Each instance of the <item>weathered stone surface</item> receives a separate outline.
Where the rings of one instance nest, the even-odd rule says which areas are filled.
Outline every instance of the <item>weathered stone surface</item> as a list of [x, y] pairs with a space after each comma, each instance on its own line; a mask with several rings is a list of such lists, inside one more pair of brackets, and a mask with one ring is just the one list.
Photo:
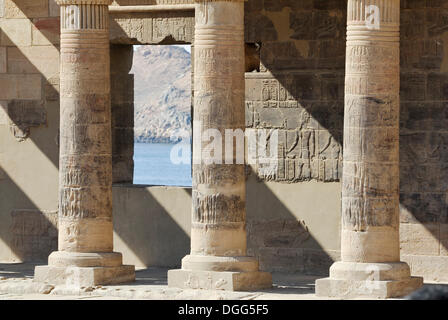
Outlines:
[[405, 223], [400, 225], [400, 249], [401, 254], [410, 255], [429, 255], [438, 256], [440, 251], [440, 232], [438, 224], [417, 224]]
[[[443, 60], [443, 42], [433, 39], [427, 39], [423, 39], [401, 40], [401, 55], [400, 60], [403, 73], [413, 72], [418, 78], [419, 74], [414, 71], [421, 71], [429, 69], [440, 70]], [[412, 68], [416, 68], [418, 70], [412, 70]]]
[[[39, 282], [66, 283], [77, 286], [84, 286], [115, 283], [135, 280], [134, 266], [122, 266], [121, 254], [113, 253], [112, 194], [112, 155], [110, 89], [110, 62], [107, 2], [101, 1], [86, 5], [81, 1], [74, 5], [80, 14], [72, 16], [70, 8], [62, 3], [61, 16], [62, 21], [61, 40], [61, 86], [60, 141], [59, 232], [58, 251], [51, 254], [49, 258], [49, 265], [36, 268], [35, 280]], [[111, 265], [109, 256], [118, 257], [117, 263]]]
[[113, 45], [111, 48], [111, 109], [112, 135], [112, 147], [113, 183], [133, 183], [134, 163], [133, 159], [134, 149], [134, 75], [129, 73], [132, 67], [133, 51], [133, 46]]
[[[365, 0], [350, 0], [348, 4], [346, 73], [344, 127], [344, 149], [342, 195], [342, 226], [341, 255], [342, 261], [332, 265], [329, 278], [316, 281], [316, 295], [347, 297], [354, 296], [362, 296], [388, 298], [406, 295], [422, 285], [422, 278], [411, 278], [408, 264], [400, 263], [399, 232], [399, 41], [400, 1], [374, 2], [378, 14], [375, 18], [378, 25], [373, 28], [369, 26], [368, 15], [364, 15], [364, 11], [369, 2]], [[405, 248], [407, 243], [405, 235], [403, 242]], [[409, 231], [405, 227], [404, 235]], [[382, 276], [383, 269], [386, 274]]]
[[257, 271], [247, 272], [225, 271], [217, 272], [213, 271], [191, 270], [183, 270], [168, 270], [168, 286], [186, 289], [224, 290], [231, 291], [253, 291], [270, 288], [272, 285], [272, 277], [270, 273]]
[[8, 107], [8, 101], [0, 101], [0, 125], [9, 125]]
[[0, 40], [0, 44], [4, 46], [30, 46], [32, 41], [31, 23], [30, 20], [24, 19], [2, 19], [0, 22], [0, 27], [2, 31]]
[[440, 255], [444, 256], [448, 256], [448, 224], [446, 223], [442, 223], [444, 224], [440, 224]]
[[37, 46], [46, 45], [58, 45], [60, 42], [60, 19], [56, 17], [54, 18], [47, 18], [35, 19], [33, 23], [32, 30], [32, 44]]
[[41, 125], [46, 124], [47, 120], [47, 112], [42, 101], [38, 100], [11, 100], [8, 104], [8, 116], [11, 122], [10, 125], [11, 130], [14, 135], [19, 141], [23, 141], [25, 139], [29, 136], [31, 127], [37, 127]]
[[413, 275], [425, 278], [425, 282], [448, 282], [448, 277], [446, 271], [446, 266], [448, 263], [448, 256], [440, 256], [418, 255], [402, 255], [402, 260], [409, 264]]
[[7, 71], [7, 57], [6, 52], [7, 54], [7, 48], [5, 47], [0, 47], [0, 73], [6, 73]]
[[423, 284], [422, 278], [416, 277], [409, 277], [409, 278], [391, 281], [390, 280], [382, 281], [378, 281], [378, 284], [369, 289], [369, 285], [373, 282], [370, 280], [365, 281], [333, 279], [327, 278], [317, 280], [317, 288], [319, 288], [316, 294], [319, 297], [335, 297], [347, 299], [359, 298], [380, 299], [394, 298], [403, 297], [413, 292], [417, 288], [421, 287]]
[[4, 0], [4, 17], [9, 19], [12, 18], [27, 18], [48, 17], [48, 0]]
[[109, 285], [130, 282], [135, 280], [134, 266], [99, 267], [64, 267], [42, 266], [37, 266], [35, 270], [35, 276], [34, 278], [36, 282], [45, 283], [50, 283], [56, 285], [60, 285], [62, 284], [74, 287], [89, 287], [99, 285]]
[[57, 212], [43, 212], [36, 210], [24, 210], [15, 210], [11, 212], [11, 216], [12, 220], [10, 230], [12, 237], [11, 243], [12, 247], [11, 249], [20, 257], [22, 261], [34, 261], [43, 260], [47, 258], [51, 251], [57, 249]]
[[58, 101], [59, 103], [59, 76], [55, 76], [57, 77], [52, 77], [47, 79], [44, 90], [45, 90], [45, 97], [46, 101]]
[[[252, 127], [259, 129], [279, 129], [279, 153], [280, 161], [276, 175], [270, 176], [259, 176], [264, 180], [295, 182], [312, 180], [327, 181], [338, 181], [341, 176], [341, 163], [342, 159], [341, 136], [343, 113], [342, 102], [342, 85], [338, 85], [339, 77], [333, 78], [326, 74], [321, 77], [310, 74], [293, 74], [286, 75], [282, 73], [277, 79], [270, 79], [261, 74], [246, 74], [246, 96], [247, 116]], [[312, 100], [318, 99], [341, 99], [339, 102], [328, 102], [317, 103]], [[327, 130], [331, 128], [331, 133]]]
[[[244, 61], [238, 57], [244, 56], [243, 35], [243, 7], [241, 3], [233, 2], [218, 3], [208, 2], [197, 6], [195, 30], [195, 57], [194, 74], [195, 92], [194, 96], [195, 102], [194, 120], [200, 121], [201, 131], [209, 129], [215, 129], [223, 131], [228, 128], [244, 128]], [[244, 169], [241, 165], [206, 165], [202, 159], [200, 164], [193, 164], [193, 199], [192, 254], [229, 255], [245, 256], [246, 246], [246, 234], [243, 227], [245, 219], [245, 196], [243, 191], [245, 178]], [[219, 46], [213, 48], [206, 46], [210, 34], [215, 39], [222, 42]], [[202, 141], [194, 141], [193, 154], [200, 144], [205, 147]], [[233, 29], [232, 37], [223, 31]], [[233, 228], [226, 230], [225, 224], [231, 224]], [[233, 18], [229, 20], [226, 15], [231, 13]], [[229, 83], [225, 88], [218, 83]], [[234, 241], [229, 241], [232, 234]], [[207, 232], [208, 227], [212, 229]]]
[[41, 100], [41, 92], [42, 80], [40, 75], [34, 74], [27, 75], [17, 74], [0, 74], [0, 99], [3, 100], [17, 99], [36, 100]]
[[419, 277], [411, 277], [409, 266], [405, 263], [401, 262], [391, 263], [367, 263], [345, 262], [337, 262], [332, 265], [329, 278], [320, 279], [316, 281], [316, 295], [323, 297], [353, 298], [357, 297], [376, 298], [384, 298], [404, 297], [423, 285], [423, 279]]
[[[334, 1], [252, 0], [245, 4], [246, 41], [252, 43], [261, 41], [260, 70], [246, 75], [246, 125], [251, 128], [280, 128], [281, 156], [278, 173], [267, 176], [258, 175], [258, 179], [292, 184], [316, 180], [320, 182], [339, 182], [342, 176], [342, 140], [345, 56], [344, 30], [346, 1]], [[401, 68], [400, 95], [401, 102], [400, 155], [400, 216], [403, 223], [431, 225], [431, 233], [440, 227], [440, 254], [446, 254], [443, 243], [448, 231], [443, 227], [448, 221], [446, 193], [448, 177], [448, 154], [446, 146], [447, 101], [446, 16], [446, 0], [409, 0], [401, 1], [400, 52]], [[13, 73], [0, 78], [0, 98], [3, 112], [0, 121], [1, 125], [10, 125], [7, 103], [11, 100], [58, 101], [59, 75], [40, 77], [40, 70], [51, 70], [53, 74], [58, 63], [41, 56], [44, 51], [59, 43], [59, 7], [54, 0], [48, 1], [49, 16], [41, 15], [46, 5], [37, 6], [41, 1], [10, 0], [7, 15], [1, 22], [0, 74], [8, 72], [5, 59], [7, 55], [13, 66]], [[192, 39], [194, 23], [192, 14], [172, 14], [118, 14], [112, 13], [113, 42], [132, 43], [174, 43], [182, 39]], [[114, 132], [119, 138], [112, 138], [114, 176], [123, 176], [119, 181], [132, 181], [130, 153], [130, 114], [122, 111], [131, 106], [123, 104], [114, 111], [112, 123], [120, 127]], [[284, 233], [275, 231], [281, 241], [275, 243], [277, 247], [264, 247], [264, 240], [256, 243], [267, 254], [261, 257], [263, 268], [271, 265], [278, 269], [305, 270], [302, 264], [294, 266], [290, 259], [295, 259], [290, 250], [302, 249], [303, 242], [292, 248], [293, 238], [288, 227]], [[48, 139], [36, 141], [36, 145], [46, 152], [53, 153], [56, 144], [55, 119], [48, 113], [48, 127], [39, 128], [37, 138], [52, 134]], [[436, 240], [420, 228], [416, 234], [420, 240], [414, 249], [423, 254], [435, 254]], [[8, 162], [17, 152], [2, 141], [2, 158]], [[388, 223], [383, 206], [377, 220], [368, 216], [366, 224]], [[438, 262], [433, 272], [430, 265], [425, 266], [425, 278], [444, 269], [444, 262]], [[31, 174], [24, 165], [20, 173], [8, 172], [15, 181]], [[140, 5], [149, 3], [143, 0], [119, 0], [120, 5]], [[319, 241], [324, 228], [311, 228], [312, 235]], [[411, 231], [404, 248], [411, 251], [414, 244]], [[76, 88], [77, 84], [62, 80], [62, 88]], [[363, 152], [378, 150], [378, 145], [369, 144]], [[0, 17], [4, 16], [4, 4], [5, 0], [0, 0]], [[42, 166], [42, 175], [55, 168], [49, 164], [48, 168]], [[93, 91], [98, 89], [93, 81], [86, 85]], [[378, 113], [364, 114], [370, 122]], [[153, 3], [171, 4], [179, 2], [159, 0]], [[40, 53], [29, 45], [46, 47]], [[24, 133], [14, 127], [17, 137], [25, 137]], [[36, 199], [35, 190], [27, 190], [31, 198]], [[320, 258], [315, 258], [316, 270], [322, 270], [319, 265]], [[18, 155], [23, 159], [27, 151], [21, 149]], [[58, 53], [55, 47], [49, 55], [54, 58]], [[27, 11], [26, 18], [16, 8]], [[24, 76], [22, 72], [32, 72], [37, 74]], [[22, 48], [29, 48], [26, 56]], [[384, 66], [397, 67], [385, 62]], [[87, 143], [93, 142], [89, 134]], [[376, 184], [383, 191], [384, 185]], [[337, 230], [335, 223], [330, 230]], [[58, 105], [53, 103], [52, 108], [57, 109]], [[305, 259], [297, 258], [297, 264]], [[377, 153], [382, 157], [389, 154]], [[66, 72], [76, 72], [75, 68]], [[276, 242], [269, 239], [265, 243]]]
[[[181, 270], [169, 270], [169, 285], [184, 288], [192, 288], [232, 290], [252, 290], [269, 287], [273, 284], [270, 274], [258, 271], [258, 263], [255, 259], [245, 257], [247, 244], [245, 226], [246, 215], [245, 204], [245, 166], [235, 162], [235, 155], [230, 164], [223, 164], [225, 159], [218, 159], [219, 163], [207, 163], [202, 150], [207, 146], [199, 136], [193, 142], [193, 157], [199, 163], [193, 163], [193, 187], [192, 196], [193, 202], [191, 240], [191, 255], [184, 258]], [[224, 137], [224, 131], [229, 128], [244, 130], [245, 125], [244, 78], [245, 65], [244, 30], [244, 3], [239, 1], [230, 1], [222, 2], [206, 1], [197, 3], [196, 10], [194, 60], [194, 118], [201, 133], [211, 129], [219, 131]], [[242, 268], [238, 262], [242, 259], [248, 259], [253, 267], [249, 269]], [[214, 45], [210, 46], [210, 40]]]
[[[193, 4], [195, 0], [151, 0], [151, 4], [158, 5], [165, 5], [184, 4]], [[111, 5], [113, 6], [117, 6], [117, 5], [121, 6], [134, 5], [146, 5], [148, 4], [148, 0], [114, 0]]]
[[186, 43], [193, 43], [194, 17], [194, 12], [171, 12], [162, 14], [156, 13], [111, 14], [110, 23], [111, 27], [110, 38], [112, 43], [117, 44], [163, 44], [164, 41]]
[[60, 6], [58, 5], [56, 0], [49, 0], [49, 13], [50, 17], [59, 17], [60, 15]]
[[[445, 195], [438, 193], [430, 193], [408, 192], [410, 193], [400, 195], [400, 203], [401, 207], [400, 218], [403, 223], [443, 223], [446, 219], [446, 210]], [[420, 169], [417, 178], [420, 179]]]
[[[397, 31], [392, 30], [390, 36], [395, 36], [395, 42], [381, 42], [380, 36], [372, 35], [373, 41], [367, 44], [357, 40], [355, 36], [351, 37], [350, 24], [355, 25], [359, 20], [363, 21], [364, 17], [360, 17], [356, 11], [350, 11], [352, 7], [360, 6], [364, 8], [364, 1], [355, 0], [349, 3], [349, 9], [347, 43], [347, 52], [346, 97], [344, 133], [344, 172], [342, 209], [343, 213], [343, 227], [347, 230], [369, 233], [368, 226], [392, 226], [397, 228], [394, 232], [398, 233], [398, 168], [398, 124], [399, 97], [398, 91], [394, 91], [399, 81], [399, 53], [398, 42], [399, 6], [397, 0], [380, 7], [381, 23], [391, 18]], [[346, 258], [350, 261], [358, 261], [351, 259], [367, 258], [370, 252], [364, 252], [359, 255], [351, 252], [354, 248], [343, 248], [342, 259]], [[376, 79], [381, 82], [388, 81], [388, 87], [374, 88]], [[369, 246], [369, 250], [378, 251], [384, 250], [378, 242], [378, 247]], [[386, 16], [386, 8], [390, 11], [390, 16]], [[369, 30], [365, 28], [362, 32], [368, 34]], [[365, 81], [367, 88], [362, 88]], [[399, 252], [394, 248], [394, 253]]]
[[59, 51], [52, 46], [33, 46], [29, 47], [8, 47], [8, 72], [15, 74], [38, 73], [43, 74], [47, 79], [58, 75], [59, 71]]

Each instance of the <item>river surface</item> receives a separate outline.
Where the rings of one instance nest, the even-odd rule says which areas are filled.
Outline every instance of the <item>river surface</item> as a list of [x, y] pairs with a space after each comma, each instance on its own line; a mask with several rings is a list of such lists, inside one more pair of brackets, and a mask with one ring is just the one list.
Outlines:
[[191, 187], [192, 183], [191, 172], [191, 160], [189, 164], [174, 164], [171, 160], [171, 151], [174, 146], [173, 144], [158, 144], [136, 143], [134, 145], [134, 184], [147, 185], [174, 186], [184, 186]]

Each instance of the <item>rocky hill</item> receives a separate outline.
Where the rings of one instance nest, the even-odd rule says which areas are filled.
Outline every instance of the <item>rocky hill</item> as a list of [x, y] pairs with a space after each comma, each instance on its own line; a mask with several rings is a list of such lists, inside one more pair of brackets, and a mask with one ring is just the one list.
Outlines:
[[140, 46], [134, 52], [134, 62], [131, 72], [135, 76], [134, 87], [135, 102], [134, 123], [134, 136], [136, 142], [169, 143], [190, 132], [191, 122], [191, 60], [190, 53], [180, 46]]

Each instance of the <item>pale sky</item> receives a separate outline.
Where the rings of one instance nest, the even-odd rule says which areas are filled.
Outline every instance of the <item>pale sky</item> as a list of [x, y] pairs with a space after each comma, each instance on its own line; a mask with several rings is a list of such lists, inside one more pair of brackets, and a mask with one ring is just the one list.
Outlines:
[[184, 48], [187, 52], [191, 53], [191, 46], [189, 45], [178, 45], [176, 46]]
[[[187, 52], [191, 53], [191, 45], [175, 45], [175, 46], [184, 48]], [[142, 45], [134, 45], [133, 48], [134, 46], [134, 50], [135, 50]]]

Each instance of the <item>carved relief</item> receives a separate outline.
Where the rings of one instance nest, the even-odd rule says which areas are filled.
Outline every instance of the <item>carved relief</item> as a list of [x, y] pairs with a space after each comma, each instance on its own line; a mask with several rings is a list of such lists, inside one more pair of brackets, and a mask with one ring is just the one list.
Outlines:
[[[368, 227], [398, 226], [399, 158], [399, 1], [351, 0], [348, 7], [348, 18], [345, 103], [343, 185], [342, 197], [343, 226], [346, 230], [367, 231]], [[374, 5], [378, 10], [376, 18], [377, 28], [372, 28], [368, 23], [372, 12], [367, 11], [367, 5]]]
[[140, 16], [129, 14], [119, 14], [115, 13], [111, 15], [111, 25], [110, 38], [112, 43], [120, 43], [135, 44], [135, 42], [146, 44], [152, 44], [163, 43], [164, 40], [176, 41], [189, 43], [193, 43], [194, 17], [194, 12], [188, 12], [182, 13], [171, 12], [169, 13], [153, 13]]
[[[108, 1], [99, 0], [87, 3], [63, 2], [61, 8], [61, 75], [60, 86], [61, 104], [59, 217], [60, 221], [68, 221], [61, 230], [60, 250], [79, 250], [77, 243], [82, 243], [83, 250], [95, 252], [99, 250], [108, 251], [112, 248], [112, 239], [109, 238], [106, 224], [101, 224], [98, 219], [109, 220], [112, 214], [112, 162], [111, 129], [109, 40], [108, 32], [109, 24]], [[104, 233], [104, 241], [97, 241], [97, 236]], [[78, 225], [90, 225], [81, 230]]]
[[227, 196], [222, 194], [204, 195], [200, 194], [200, 192], [194, 191], [193, 194], [193, 206], [194, 212], [193, 221], [195, 222], [211, 224], [218, 224], [221, 222], [245, 222], [245, 200], [236, 195]]
[[58, 226], [57, 212], [45, 212], [37, 210], [17, 209], [11, 212], [12, 223], [10, 228], [11, 238], [11, 249], [15, 254], [19, 256], [22, 261], [33, 261], [46, 260], [50, 252], [57, 248], [57, 224]]
[[30, 134], [31, 127], [37, 127], [46, 124], [47, 120], [47, 112], [44, 106], [43, 101], [27, 100], [10, 100], [7, 109], [9, 120], [10, 129], [17, 140], [22, 141], [28, 138]]
[[[245, 68], [244, 53], [243, 3], [238, 3], [225, 1], [213, 2], [204, 1], [197, 4], [196, 14], [194, 60], [194, 119], [200, 122], [202, 133], [209, 128], [220, 132], [224, 135], [226, 129], [245, 128], [244, 74]], [[229, 228], [233, 228], [232, 232], [244, 233], [245, 213], [245, 166], [240, 164], [217, 164], [209, 165], [205, 163], [193, 165], [193, 201], [192, 220], [197, 223], [193, 228], [206, 231], [211, 228], [217, 232], [227, 232]], [[229, 240], [229, 244], [211, 236], [210, 248], [200, 249], [209, 252], [245, 252], [245, 243], [240, 244], [241, 248], [235, 249]], [[229, 19], [225, 18], [230, 11], [238, 18]], [[202, 141], [204, 147], [209, 144], [205, 141]], [[235, 233], [227, 235], [235, 237]], [[238, 234], [237, 238], [244, 237]], [[192, 242], [192, 248], [196, 245]]]
[[[296, 73], [286, 75], [282, 73], [274, 79], [267, 78], [266, 75], [246, 75], [246, 119], [255, 130], [279, 129], [279, 160], [277, 172], [268, 174], [261, 174], [261, 166], [253, 167], [259, 179], [270, 181], [295, 182], [314, 180], [329, 182], [340, 180], [342, 173], [342, 142], [343, 100], [337, 101], [338, 96], [343, 97], [342, 88], [323, 87], [327, 78], [308, 74]], [[337, 91], [332, 95], [336, 101], [327, 102], [321, 101], [325, 91]], [[253, 150], [248, 151], [253, 154]], [[265, 146], [269, 149], [269, 145]]]

